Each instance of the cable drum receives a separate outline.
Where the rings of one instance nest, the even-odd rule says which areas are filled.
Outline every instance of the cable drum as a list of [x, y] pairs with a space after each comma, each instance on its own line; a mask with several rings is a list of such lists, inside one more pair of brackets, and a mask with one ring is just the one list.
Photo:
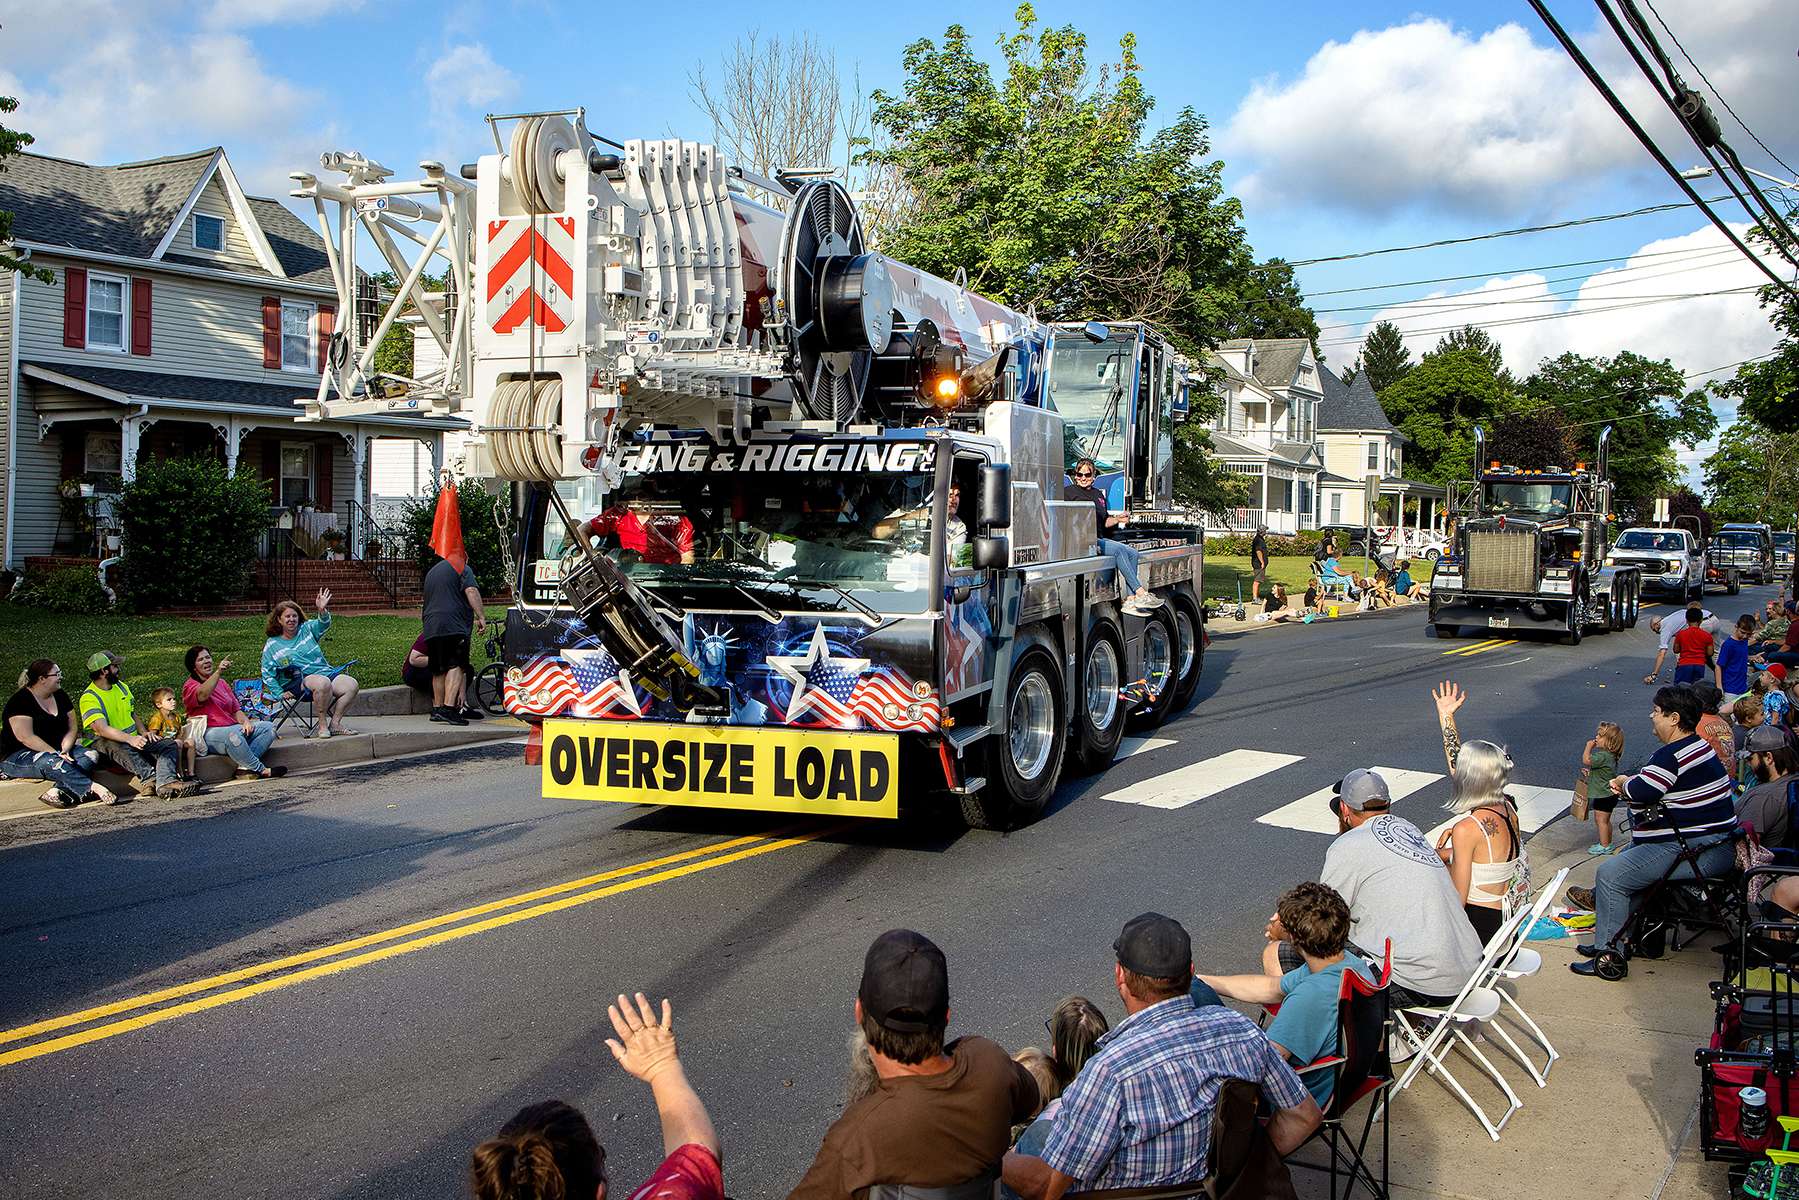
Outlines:
[[562, 209], [557, 185], [561, 182], [556, 162], [563, 151], [581, 148], [574, 126], [561, 116], [540, 116], [522, 120], [514, 127], [509, 144], [509, 163], [514, 191], [533, 214], [555, 213]]
[[505, 380], [496, 386], [491, 405], [492, 425], [485, 431], [493, 463], [500, 476], [510, 480], [546, 482], [562, 478], [562, 380], [556, 377]]

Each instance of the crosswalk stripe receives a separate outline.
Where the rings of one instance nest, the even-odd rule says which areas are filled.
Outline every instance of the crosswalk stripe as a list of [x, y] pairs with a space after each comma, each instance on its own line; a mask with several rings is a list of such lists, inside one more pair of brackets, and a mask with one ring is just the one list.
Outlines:
[[1236, 749], [1153, 777], [1105, 795], [1103, 799], [1161, 809], [1178, 809], [1253, 780], [1301, 760], [1303, 756], [1245, 749]]
[[[1257, 818], [1258, 823], [1309, 832], [1334, 835], [1338, 832], [1338, 820], [1327, 804], [1336, 788], [1334, 783]], [[1371, 768], [1386, 781], [1393, 801], [1398, 801], [1443, 778], [1441, 773], [1378, 766]]]
[[1158, 749], [1162, 747], [1175, 744], [1175, 740], [1170, 738], [1140, 737], [1125, 737], [1120, 742], [1115, 758], [1119, 759], [1126, 758]]

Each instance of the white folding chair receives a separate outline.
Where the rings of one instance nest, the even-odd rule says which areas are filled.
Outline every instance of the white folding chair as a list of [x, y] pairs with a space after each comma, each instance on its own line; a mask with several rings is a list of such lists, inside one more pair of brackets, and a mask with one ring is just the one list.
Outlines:
[[[1483, 985], [1499, 958], [1512, 948], [1518, 929], [1528, 914], [1528, 910], [1514, 913], [1486, 944], [1480, 961], [1454, 1002], [1446, 1006], [1419, 1006], [1394, 1010], [1394, 1028], [1414, 1055], [1408, 1067], [1395, 1086], [1395, 1090], [1406, 1090], [1423, 1069], [1437, 1077], [1470, 1109], [1494, 1141], [1499, 1140], [1501, 1128], [1523, 1104], [1504, 1077], [1468, 1035], [1464, 1027], [1491, 1021], [1501, 1010], [1501, 1000], [1495, 989]], [[1495, 1123], [1451, 1071], [1446, 1058], [1458, 1046], [1496, 1083], [1507, 1099], [1508, 1109]]]
[[1537, 894], [1517, 932], [1509, 951], [1496, 960], [1484, 984], [1495, 992], [1509, 1015], [1519, 1021], [1548, 1057], [1540, 1069], [1502, 1026], [1495, 1021], [1490, 1027], [1494, 1034], [1529, 1073], [1539, 1087], [1545, 1087], [1548, 1073], [1560, 1054], [1535, 1021], [1524, 1010], [1506, 985], [1537, 974], [1544, 964], [1541, 953], [1526, 945], [1530, 933], [1560, 893], [1571, 868], [1563, 867]]

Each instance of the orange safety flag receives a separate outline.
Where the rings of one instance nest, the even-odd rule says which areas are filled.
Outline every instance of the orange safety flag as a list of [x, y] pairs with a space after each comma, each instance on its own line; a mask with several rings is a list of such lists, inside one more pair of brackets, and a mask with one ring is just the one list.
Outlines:
[[430, 543], [432, 549], [441, 557], [449, 561], [458, 573], [466, 569], [467, 557], [461, 526], [457, 490], [453, 482], [446, 482], [440, 489], [434, 515]]

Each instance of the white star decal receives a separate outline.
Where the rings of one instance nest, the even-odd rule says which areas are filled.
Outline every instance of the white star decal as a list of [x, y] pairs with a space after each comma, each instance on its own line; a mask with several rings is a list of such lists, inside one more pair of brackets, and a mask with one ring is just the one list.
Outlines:
[[809, 677], [812, 671], [825, 662], [849, 675], [859, 675], [868, 667], [869, 660], [861, 658], [832, 658], [822, 621], [815, 628], [805, 654], [794, 656], [767, 656], [766, 663], [794, 686], [785, 718], [790, 723], [813, 706], [817, 692], [809, 690]]

